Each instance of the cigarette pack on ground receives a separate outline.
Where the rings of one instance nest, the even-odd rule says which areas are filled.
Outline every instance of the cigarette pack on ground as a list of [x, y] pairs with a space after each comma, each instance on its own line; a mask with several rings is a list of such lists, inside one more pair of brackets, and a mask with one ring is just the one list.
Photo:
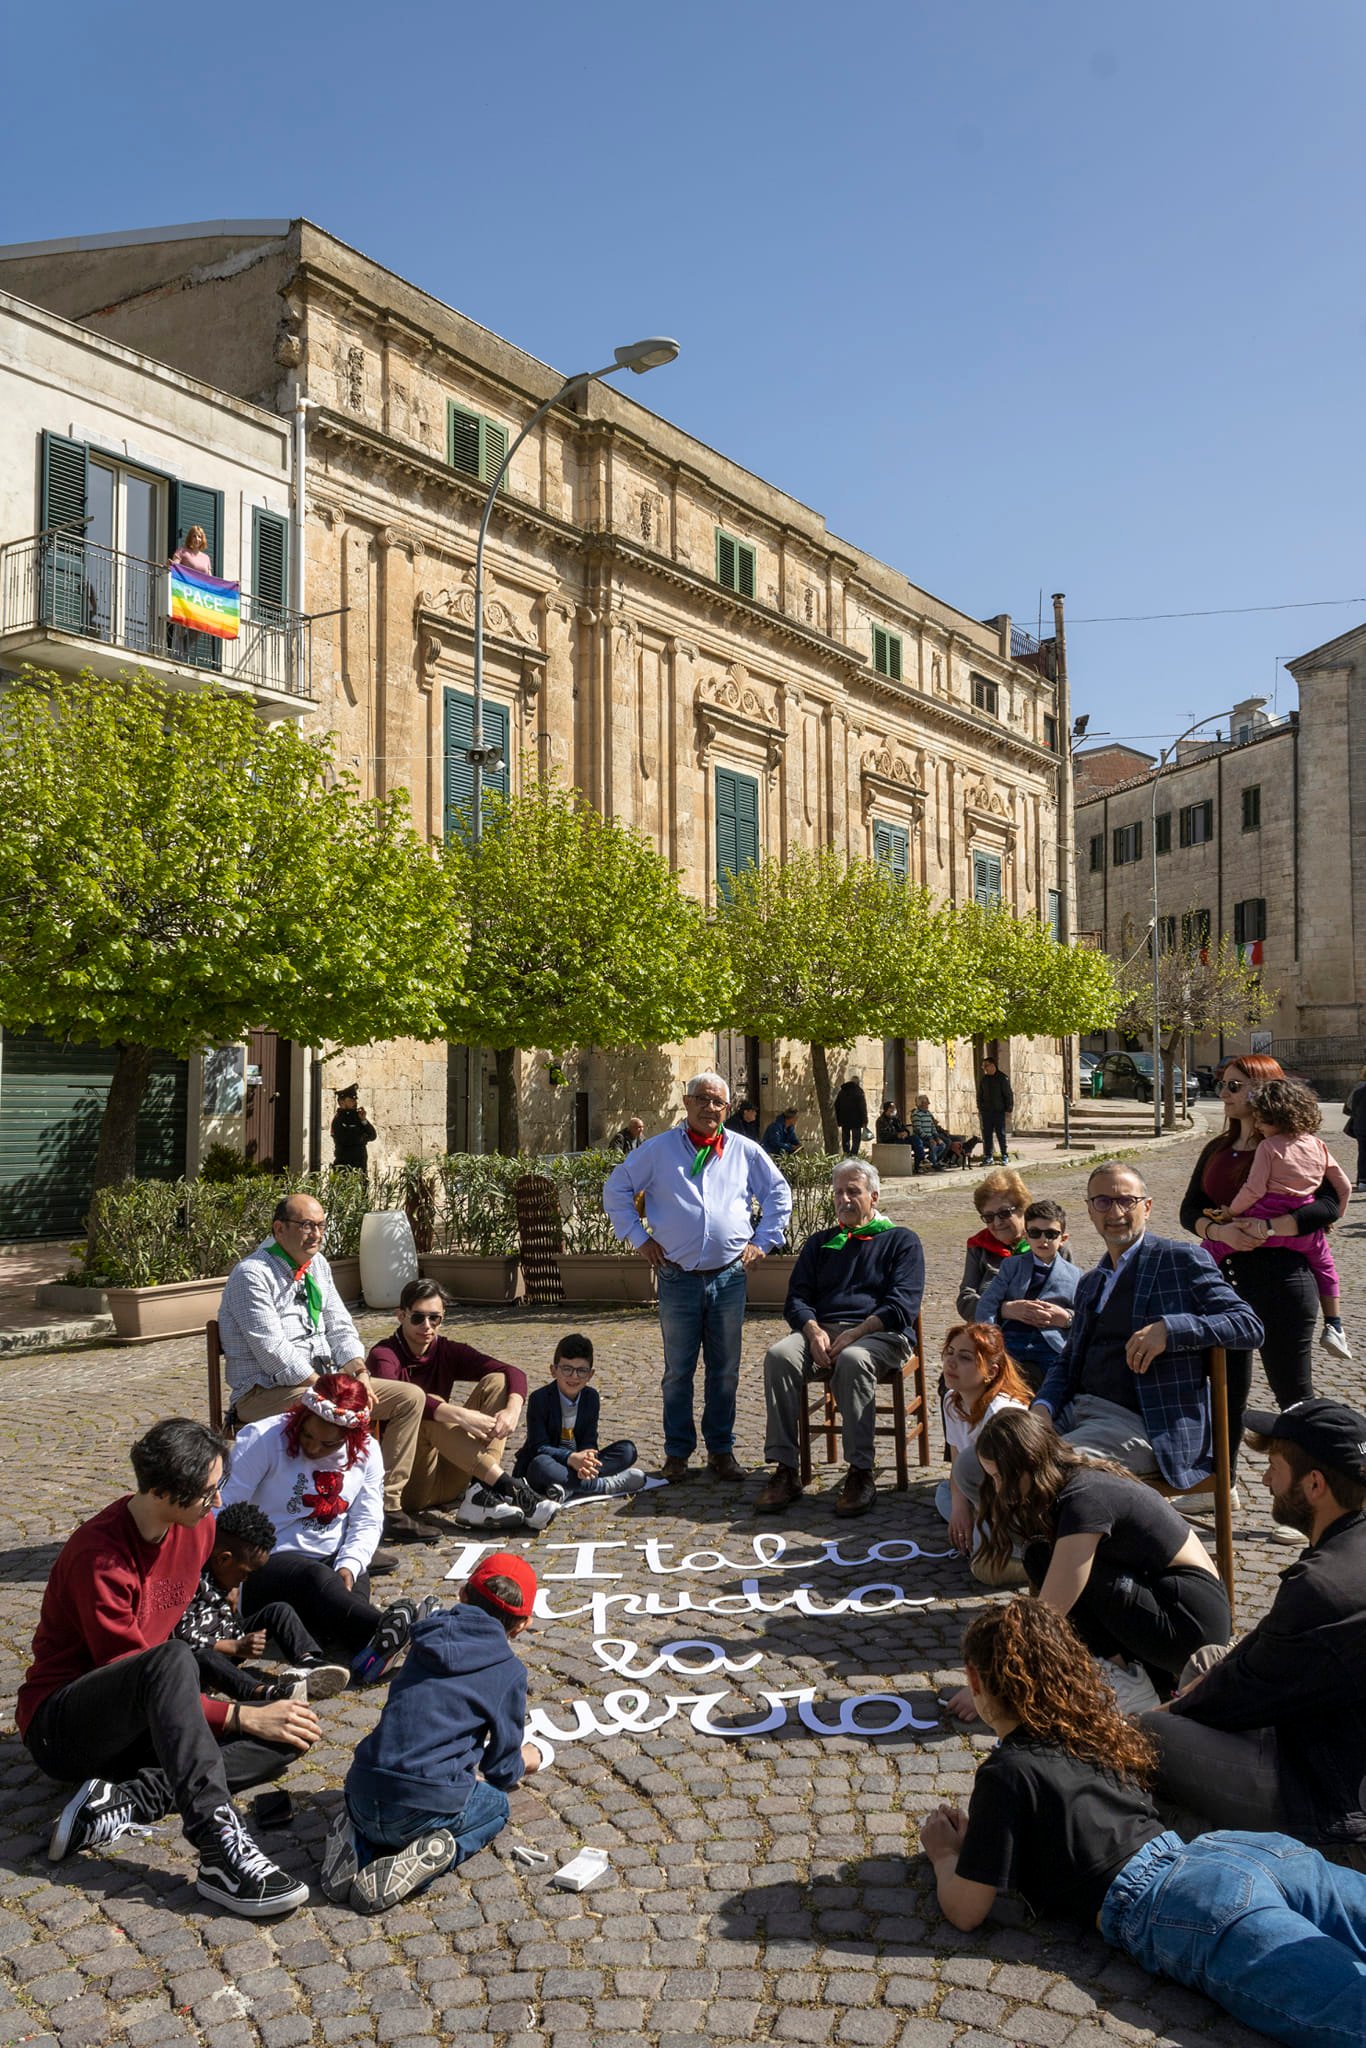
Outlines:
[[552, 1876], [551, 1883], [558, 1887], [578, 1892], [587, 1888], [607, 1871], [610, 1860], [605, 1852], [590, 1848], [582, 1851]]

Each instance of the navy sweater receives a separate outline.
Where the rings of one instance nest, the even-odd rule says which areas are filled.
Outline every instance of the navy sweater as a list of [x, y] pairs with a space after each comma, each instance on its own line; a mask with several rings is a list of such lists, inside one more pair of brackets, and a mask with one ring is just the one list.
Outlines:
[[918, 1234], [902, 1226], [865, 1239], [853, 1239], [840, 1250], [825, 1249], [840, 1227], [833, 1222], [805, 1239], [796, 1259], [785, 1306], [786, 1319], [795, 1331], [809, 1322], [854, 1324], [875, 1313], [885, 1331], [912, 1334], [924, 1290], [924, 1255]]
[[478, 1775], [506, 1790], [518, 1784], [523, 1772], [521, 1752], [526, 1714], [526, 1672], [499, 1619], [474, 1606], [457, 1604], [419, 1622], [412, 1632], [407, 1658], [393, 1680], [379, 1722], [359, 1743], [346, 1783], [348, 1790], [396, 1809], [424, 1808], [457, 1817], [464, 1809]]

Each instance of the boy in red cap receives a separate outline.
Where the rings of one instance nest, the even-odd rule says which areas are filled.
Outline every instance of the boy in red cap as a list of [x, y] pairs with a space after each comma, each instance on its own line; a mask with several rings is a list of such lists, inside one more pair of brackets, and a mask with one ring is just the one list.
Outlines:
[[345, 1784], [345, 1805], [326, 1843], [321, 1882], [328, 1898], [368, 1914], [384, 1911], [467, 1858], [491, 1840], [509, 1817], [508, 1791], [544, 1760], [536, 1744], [525, 1742], [526, 1670], [511, 1644], [530, 1624], [538, 1583], [529, 1561], [508, 1551], [484, 1557], [462, 1588], [455, 1606], [441, 1609], [413, 1626], [406, 1661], [392, 1684], [378, 1723], [359, 1745]]

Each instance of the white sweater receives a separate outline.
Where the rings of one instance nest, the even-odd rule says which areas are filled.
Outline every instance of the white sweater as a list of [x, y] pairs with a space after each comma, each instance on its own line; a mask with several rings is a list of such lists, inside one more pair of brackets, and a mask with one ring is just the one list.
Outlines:
[[[277, 1527], [276, 1549], [299, 1552], [356, 1574], [366, 1570], [380, 1539], [383, 1522], [383, 1462], [378, 1444], [372, 1437], [365, 1455], [347, 1470], [344, 1447], [320, 1460], [289, 1456], [284, 1441], [284, 1415], [244, 1426], [236, 1439], [230, 1476], [222, 1488], [222, 1506], [248, 1501], [260, 1508]], [[345, 1502], [345, 1512], [320, 1518], [318, 1511], [337, 1497]]]

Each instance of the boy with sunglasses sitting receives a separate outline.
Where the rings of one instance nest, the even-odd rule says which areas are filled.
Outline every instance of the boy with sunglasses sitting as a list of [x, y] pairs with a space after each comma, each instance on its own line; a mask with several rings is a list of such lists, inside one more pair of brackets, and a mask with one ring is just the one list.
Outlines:
[[552, 1362], [550, 1383], [531, 1394], [526, 1413], [526, 1437], [514, 1465], [514, 1478], [525, 1482], [538, 1496], [558, 1500], [614, 1496], [636, 1492], [643, 1486], [645, 1474], [638, 1464], [635, 1444], [622, 1439], [599, 1450], [600, 1397], [589, 1383], [594, 1369], [593, 1344], [588, 1336], [572, 1332], [559, 1339]]
[[1034, 1392], [1038, 1391], [1049, 1368], [1060, 1358], [1073, 1317], [1072, 1305], [1081, 1276], [1070, 1256], [1065, 1210], [1055, 1201], [1044, 1199], [1031, 1202], [1024, 1211], [1024, 1231], [1030, 1249], [1005, 1259], [983, 1291], [977, 1307], [977, 1320], [1000, 1325], [1010, 1357], [1021, 1369]]

